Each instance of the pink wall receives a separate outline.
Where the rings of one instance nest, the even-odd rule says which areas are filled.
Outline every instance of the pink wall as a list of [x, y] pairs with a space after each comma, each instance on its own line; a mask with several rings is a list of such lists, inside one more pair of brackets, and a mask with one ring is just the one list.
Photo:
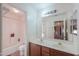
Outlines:
[[[23, 44], [24, 42], [25, 36], [24, 38], [25, 34], [25, 21], [24, 17], [25, 17], [23, 12], [21, 11], [20, 11], [17, 13], [16, 14], [12, 8], [14, 7], [8, 6], [4, 6], [9, 9], [9, 10], [10, 11], [5, 14], [3, 14], [3, 20], [2, 18], [3, 21], [2, 28], [3, 26], [2, 31], [3, 29], [2, 34], [3, 34], [2, 37], [3, 35], [2, 44], [2, 49], [4, 49], [17, 45]], [[11, 37], [11, 34], [14, 33], [14, 37]], [[20, 40], [17, 39], [21, 38], [20, 39]], [[4, 9], [3, 11], [5, 11]]]

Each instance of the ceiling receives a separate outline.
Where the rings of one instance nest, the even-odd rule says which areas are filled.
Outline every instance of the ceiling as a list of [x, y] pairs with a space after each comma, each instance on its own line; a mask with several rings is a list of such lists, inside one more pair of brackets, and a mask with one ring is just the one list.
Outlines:
[[[38, 11], [45, 11], [43, 10], [53, 9], [54, 7], [54, 4], [52, 3], [13, 3], [9, 5], [12, 5], [23, 10], [24, 10], [28, 7], [31, 7]], [[53, 7], [53, 8], [52, 8], [52, 7]]]
[[24, 11], [26, 11], [28, 6], [29, 7], [30, 7], [39, 12], [44, 13], [49, 12], [47, 11], [56, 10], [54, 9], [63, 11], [67, 10], [69, 10], [73, 9], [74, 5], [74, 3], [13, 3], [9, 5], [12, 5]]
[[42, 11], [48, 9], [52, 9], [59, 8], [59, 7], [63, 9], [64, 8], [72, 7], [74, 4], [75, 3], [13, 3], [9, 5], [12, 5], [24, 10], [25, 8], [30, 7], [34, 8], [35, 10]]
[[50, 7], [54, 7], [54, 4], [52, 3], [34, 3], [36, 4], [33, 3], [29, 5], [33, 6], [35, 9], [39, 10], [50, 9], [52, 8]]

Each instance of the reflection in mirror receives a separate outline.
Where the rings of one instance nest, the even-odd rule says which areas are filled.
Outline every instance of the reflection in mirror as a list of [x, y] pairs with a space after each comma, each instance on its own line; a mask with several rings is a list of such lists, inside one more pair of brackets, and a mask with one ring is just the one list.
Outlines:
[[74, 35], [77, 35], [77, 21], [76, 17], [77, 13], [77, 10], [75, 10], [71, 18], [70, 23], [70, 33]]
[[70, 28], [71, 34], [77, 35], [77, 19], [72, 19], [71, 22]]
[[55, 21], [54, 24], [54, 38], [57, 39], [63, 40], [64, 38], [64, 22], [62, 21]]

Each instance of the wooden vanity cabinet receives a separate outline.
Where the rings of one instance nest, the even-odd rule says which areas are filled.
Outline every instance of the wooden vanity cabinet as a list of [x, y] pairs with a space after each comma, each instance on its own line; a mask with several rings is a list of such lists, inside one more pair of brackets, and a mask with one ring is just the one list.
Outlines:
[[49, 48], [44, 46], [42, 46], [32, 43], [30, 43], [29, 46], [29, 56], [75, 56], [72, 54], [68, 53], [54, 49]]
[[29, 55], [32, 56], [40, 56], [41, 52], [41, 46], [36, 44], [30, 43], [29, 46]]
[[50, 55], [53, 56], [75, 56], [72, 54], [61, 51], [54, 49], [50, 49]]
[[50, 56], [50, 49], [46, 47], [38, 45], [33, 43], [29, 43], [29, 54], [28, 52], [29, 56]]
[[46, 47], [42, 46], [42, 47], [41, 50], [42, 48], [41, 54], [42, 52], [42, 56], [50, 56], [50, 49]]

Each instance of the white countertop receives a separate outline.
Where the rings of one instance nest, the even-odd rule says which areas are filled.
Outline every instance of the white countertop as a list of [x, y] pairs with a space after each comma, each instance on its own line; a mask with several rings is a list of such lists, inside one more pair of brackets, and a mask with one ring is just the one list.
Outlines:
[[76, 55], [79, 55], [79, 54], [76, 49], [75, 47], [74, 49], [74, 46], [72, 42], [60, 41], [53, 40], [49, 40], [45, 39], [41, 41], [40, 39], [36, 39], [32, 40], [32, 39], [28, 42], [32, 42], [32, 43], [36, 44], [50, 48], [51, 48], [62, 51]]

